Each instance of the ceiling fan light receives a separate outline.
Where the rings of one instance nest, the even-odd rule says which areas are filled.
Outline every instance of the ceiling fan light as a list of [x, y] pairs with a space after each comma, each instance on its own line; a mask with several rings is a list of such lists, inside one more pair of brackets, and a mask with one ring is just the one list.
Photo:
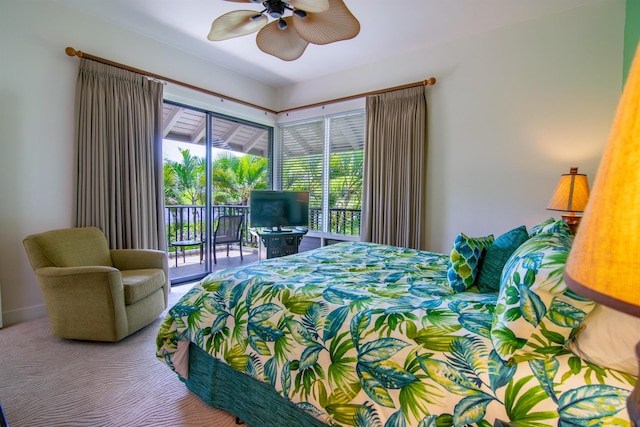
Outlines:
[[304, 11], [299, 9], [295, 9], [293, 12], [294, 15], [298, 16], [298, 17], [303, 19], [307, 17], [307, 13]]
[[269, 0], [263, 2], [264, 6], [267, 8], [267, 12], [271, 17], [275, 19], [279, 19], [283, 17], [286, 9], [285, 3], [280, 0]]

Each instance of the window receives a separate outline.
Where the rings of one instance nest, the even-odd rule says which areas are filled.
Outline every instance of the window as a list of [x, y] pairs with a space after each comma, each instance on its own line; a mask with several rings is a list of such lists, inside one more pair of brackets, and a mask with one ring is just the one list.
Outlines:
[[276, 150], [277, 154], [275, 187], [284, 190], [309, 191], [311, 216], [310, 229], [325, 233], [357, 236], [360, 232], [360, 226], [365, 129], [365, 111], [359, 110], [342, 114], [317, 118], [305, 121], [280, 125]]

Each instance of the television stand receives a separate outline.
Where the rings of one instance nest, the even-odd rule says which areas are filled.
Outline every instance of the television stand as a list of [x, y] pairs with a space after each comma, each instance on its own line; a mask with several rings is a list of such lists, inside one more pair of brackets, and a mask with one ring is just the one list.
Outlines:
[[[256, 236], [261, 244], [263, 244], [266, 250], [266, 258], [269, 259], [283, 256], [298, 253], [299, 245], [303, 237], [307, 232], [307, 230], [288, 230], [282, 229], [279, 231], [275, 231], [267, 229], [260, 230], [254, 229], [249, 231]], [[259, 260], [261, 252], [259, 247]]]
[[275, 227], [271, 229], [268, 228], [263, 230], [263, 232], [268, 233], [288, 233], [293, 231], [295, 231], [291, 229], [287, 229], [279, 227], [275, 228]]

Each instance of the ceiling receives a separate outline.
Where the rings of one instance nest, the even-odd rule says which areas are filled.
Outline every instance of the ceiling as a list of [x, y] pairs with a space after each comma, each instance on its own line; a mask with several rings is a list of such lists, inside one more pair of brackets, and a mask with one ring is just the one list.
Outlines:
[[[385, 58], [439, 44], [591, 3], [610, 0], [395, 0], [391, 2], [380, 0], [344, 0], [347, 6], [360, 22], [362, 31], [353, 39], [325, 45], [310, 45], [300, 59], [288, 62], [264, 53], [257, 48], [254, 34], [219, 42], [209, 42], [207, 37], [212, 21], [223, 13], [240, 9], [262, 10], [262, 5], [215, 0], [54, 0], [59, 3], [146, 36], [258, 81], [274, 87], [303, 82], [381, 60]], [[261, 156], [267, 156], [269, 133], [263, 128], [217, 117], [212, 124], [212, 143], [214, 147]], [[170, 104], [164, 104], [164, 139], [204, 145], [205, 129], [205, 114]], [[289, 147], [293, 151], [307, 151], [304, 141], [317, 135], [297, 135], [297, 142]]]
[[274, 87], [306, 81], [374, 62], [402, 53], [446, 42], [584, 5], [608, 0], [346, 0], [346, 5], [361, 23], [361, 33], [353, 39], [325, 45], [310, 45], [300, 59], [291, 62], [283, 61], [260, 51], [255, 44], [255, 34], [218, 42], [210, 42], [206, 38], [213, 20], [225, 12], [241, 9], [261, 11], [262, 5], [218, 0], [56, 0], [60, 3], [192, 54], [223, 67]]
[[[212, 147], [264, 157], [268, 157], [269, 141], [269, 131], [264, 127], [254, 126], [246, 123], [219, 117], [213, 117], [211, 125], [211, 143]], [[206, 114], [203, 112], [167, 103], [163, 104], [163, 138], [174, 141], [201, 145], [205, 145]]]

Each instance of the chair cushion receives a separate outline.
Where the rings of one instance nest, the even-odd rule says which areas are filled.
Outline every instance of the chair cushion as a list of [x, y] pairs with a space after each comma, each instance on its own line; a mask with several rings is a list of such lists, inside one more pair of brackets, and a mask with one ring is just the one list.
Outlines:
[[125, 270], [121, 271], [124, 288], [125, 300], [125, 304], [129, 305], [141, 300], [150, 295], [155, 291], [161, 288], [165, 283], [165, 276], [162, 269], [140, 269], [136, 270]]

